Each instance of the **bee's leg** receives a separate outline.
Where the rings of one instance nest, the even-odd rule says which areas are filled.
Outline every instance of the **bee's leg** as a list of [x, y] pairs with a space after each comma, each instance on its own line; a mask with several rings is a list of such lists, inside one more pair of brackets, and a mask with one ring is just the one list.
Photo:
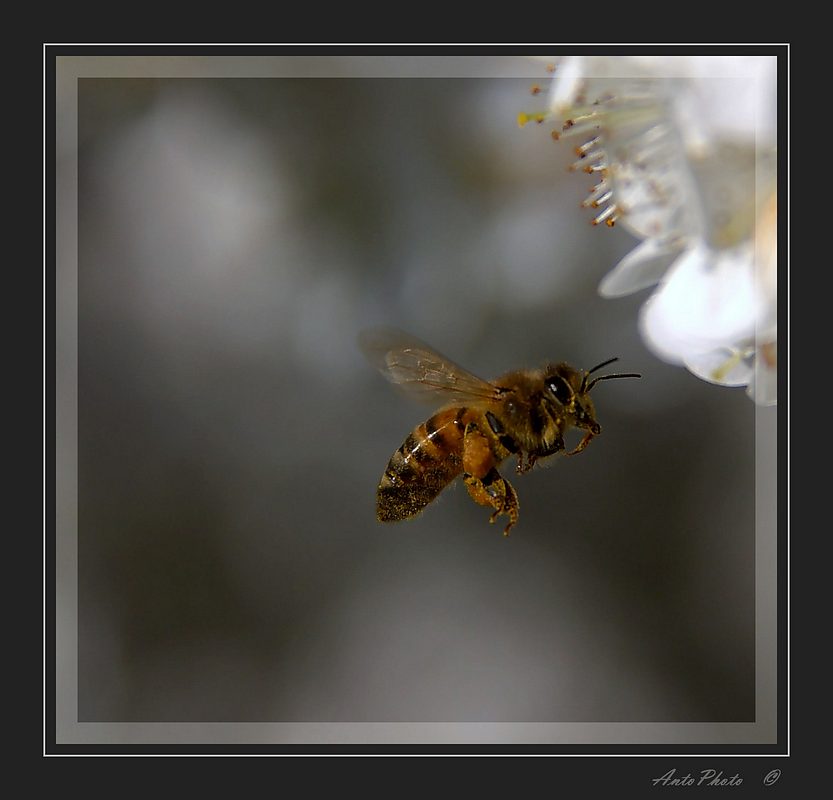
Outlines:
[[585, 449], [589, 443], [594, 437], [594, 432], [587, 432], [577, 446], [571, 451], [565, 454], [570, 456], [575, 455], [579, 453]]
[[519, 454], [519, 462], [516, 470], [518, 474], [523, 474], [531, 470], [538, 459], [551, 456], [565, 449], [565, 444], [563, 438], [559, 435], [551, 445], [540, 450], [528, 452], [526, 464], [523, 463], [522, 456]]
[[504, 536], [508, 536], [511, 528], [517, 523], [519, 516], [519, 504], [516, 492], [510, 483], [498, 473], [493, 467], [482, 479], [468, 473], [464, 473], [464, 481], [471, 498], [480, 505], [489, 506], [494, 509], [489, 521], [493, 524], [499, 515], [503, 514], [510, 518], [504, 530]]
[[532, 469], [537, 459], [537, 455], [532, 452], [527, 453], [527, 459], [524, 463], [523, 451], [518, 454], [518, 463], [516, 469], [516, 473], [520, 475], [524, 474]]
[[466, 427], [464, 438], [463, 459], [464, 481], [471, 497], [477, 503], [494, 509], [489, 521], [493, 523], [501, 513], [509, 517], [509, 522], [504, 530], [504, 535], [508, 536], [511, 528], [519, 519], [519, 504], [516, 492], [509, 482], [498, 473], [494, 454], [488, 438], [478, 430], [476, 424], [470, 422]]

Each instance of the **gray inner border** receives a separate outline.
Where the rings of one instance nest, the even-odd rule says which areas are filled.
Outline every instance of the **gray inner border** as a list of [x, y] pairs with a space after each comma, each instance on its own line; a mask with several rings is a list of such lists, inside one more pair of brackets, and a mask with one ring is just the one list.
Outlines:
[[645, 744], [684, 745], [769, 744], [777, 743], [777, 414], [774, 408], [758, 408], [756, 414], [756, 721], [752, 723], [297, 723], [78, 723], [77, 568], [77, 419], [78, 271], [77, 248], [77, 82], [79, 78], [287, 78], [310, 77], [373, 78], [526, 78], [538, 82], [543, 72], [541, 63], [517, 57], [435, 56], [252, 56], [64, 56], [56, 58], [56, 248], [56, 688], [56, 744], [65, 744], [451, 744]]

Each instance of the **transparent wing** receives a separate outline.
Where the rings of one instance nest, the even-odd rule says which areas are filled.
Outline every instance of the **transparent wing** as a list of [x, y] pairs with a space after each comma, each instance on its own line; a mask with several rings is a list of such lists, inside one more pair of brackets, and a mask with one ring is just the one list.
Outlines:
[[434, 402], [441, 400], [449, 402], [485, 403], [497, 399], [500, 393], [494, 385], [475, 376], [415, 337], [395, 328], [384, 327], [365, 330], [359, 336], [360, 347], [372, 365], [378, 368], [387, 379], [419, 399]]

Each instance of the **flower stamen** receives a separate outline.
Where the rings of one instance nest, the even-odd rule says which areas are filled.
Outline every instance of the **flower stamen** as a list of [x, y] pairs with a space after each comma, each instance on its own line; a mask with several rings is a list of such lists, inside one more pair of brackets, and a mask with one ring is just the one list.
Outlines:
[[583, 161], [588, 162], [597, 161], [606, 158], [606, 152], [603, 150], [596, 150], [580, 155], [580, 159], [579, 164]]
[[589, 197], [581, 203], [582, 206], [588, 208], [598, 208], [608, 202], [611, 198], [613, 194], [612, 190], [609, 190], [593, 200]]
[[576, 155], [582, 158], [589, 157], [587, 152], [600, 143], [601, 137], [599, 136], [595, 136], [581, 145], [577, 146], [574, 151]]
[[617, 211], [617, 205], [612, 204], [593, 219], [591, 224], [598, 225], [604, 222], [609, 227], [613, 227], [618, 218]]
[[717, 382], [723, 381], [730, 371], [736, 367], [741, 362], [743, 355], [739, 350], [735, 350], [725, 362], [710, 372], [712, 377]]

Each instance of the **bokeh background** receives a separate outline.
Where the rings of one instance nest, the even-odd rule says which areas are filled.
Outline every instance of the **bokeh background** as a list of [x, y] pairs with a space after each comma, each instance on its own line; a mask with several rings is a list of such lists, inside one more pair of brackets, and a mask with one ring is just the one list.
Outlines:
[[[755, 408], [742, 391], [714, 387], [654, 358], [640, 341], [635, 320], [646, 293], [614, 301], [598, 298], [596, 284], [635, 242], [623, 229], [594, 229], [579, 204], [593, 180], [567, 170], [574, 155], [543, 127], [517, 128], [517, 112], [537, 107], [526, 79], [83, 79], [78, 82], [78, 709], [80, 721], [750, 721], [755, 714]], [[581, 455], [516, 479], [522, 518], [507, 540], [457, 485], [416, 520], [385, 527], [374, 520], [375, 487], [391, 453], [431, 410], [402, 398], [364, 361], [355, 343], [358, 330], [380, 322], [405, 328], [485, 378], [524, 365], [562, 359], [586, 368], [614, 355], [644, 379], [603, 383], [593, 392], [604, 433]]]

